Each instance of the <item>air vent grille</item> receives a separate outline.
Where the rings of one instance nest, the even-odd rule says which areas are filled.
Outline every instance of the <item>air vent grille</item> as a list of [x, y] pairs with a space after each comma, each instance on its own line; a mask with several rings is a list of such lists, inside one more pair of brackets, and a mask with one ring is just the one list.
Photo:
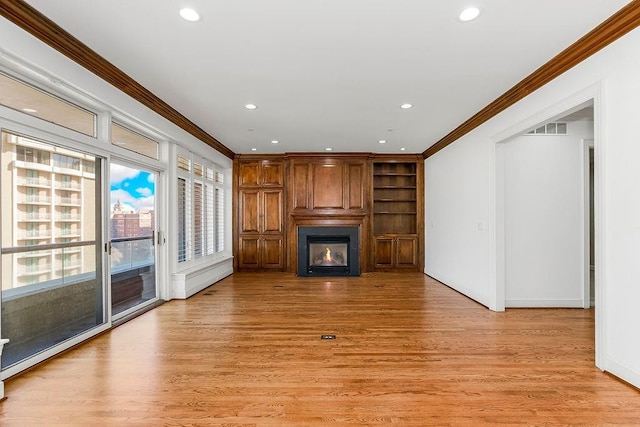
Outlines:
[[553, 123], [548, 123], [526, 133], [529, 135], [567, 135], [567, 123], [563, 122], [551, 122]]

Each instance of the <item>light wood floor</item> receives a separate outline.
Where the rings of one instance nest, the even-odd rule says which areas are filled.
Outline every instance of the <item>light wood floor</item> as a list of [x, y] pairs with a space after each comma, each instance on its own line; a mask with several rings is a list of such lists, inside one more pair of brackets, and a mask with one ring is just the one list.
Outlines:
[[[1, 426], [107, 425], [120, 426], [311, 426], [394, 425], [401, 426], [451, 425], [640, 425], [640, 391], [594, 368], [594, 310], [572, 309], [518, 309], [496, 314], [422, 274], [373, 274], [358, 278], [298, 279], [292, 275], [237, 274], [185, 301], [172, 301], [5, 383], [8, 399], [0, 404]], [[324, 333], [337, 335], [336, 341], [319, 340]]]

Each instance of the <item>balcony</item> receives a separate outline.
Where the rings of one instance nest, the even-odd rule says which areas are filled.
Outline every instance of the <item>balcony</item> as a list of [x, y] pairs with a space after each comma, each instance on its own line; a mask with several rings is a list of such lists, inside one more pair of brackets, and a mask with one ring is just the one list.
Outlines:
[[80, 214], [60, 214], [56, 216], [56, 221], [59, 222], [77, 222], [81, 221], [82, 217]]
[[23, 215], [22, 214], [20, 221], [25, 222], [45, 222], [50, 221], [52, 217], [50, 213], [27, 213]]
[[48, 179], [39, 177], [21, 177], [17, 179], [18, 185], [22, 186], [33, 187], [50, 188], [52, 182]]
[[45, 230], [30, 230], [22, 231], [19, 235], [19, 239], [23, 240], [40, 239], [50, 239], [52, 236], [52, 231], [47, 229]]
[[48, 257], [52, 254], [52, 250], [41, 250], [37, 251], [33, 251], [21, 253], [17, 254], [17, 258], [20, 259], [33, 258]]
[[22, 198], [22, 202], [20, 203], [26, 204], [43, 205], [47, 205], [51, 204], [52, 198], [49, 196], [31, 195], [27, 195]]
[[18, 275], [26, 276], [27, 275], [37, 275], [50, 273], [52, 267], [50, 263], [40, 264], [30, 265], [24, 266], [18, 270]]
[[81, 235], [81, 230], [79, 229], [58, 229], [56, 232], [56, 236], [59, 237], [80, 237]]
[[57, 181], [55, 184], [55, 188], [58, 189], [68, 190], [75, 191], [81, 191], [82, 189], [81, 185], [79, 182], [71, 181]]
[[60, 197], [56, 198], [56, 204], [59, 205], [76, 206], [80, 206], [82, 203], [82, 199], [78, 198], [68, 197]]

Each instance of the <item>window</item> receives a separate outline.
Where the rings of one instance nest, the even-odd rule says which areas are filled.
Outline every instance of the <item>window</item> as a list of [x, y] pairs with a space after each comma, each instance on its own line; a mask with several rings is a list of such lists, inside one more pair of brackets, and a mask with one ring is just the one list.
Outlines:
[[111, 143], [131, 151], [150, 157], [154, 159], [158, 159], [158, 143], [155, 141], [116, 123], [112, 123], [111, 128]]
[[4, 74], [0, 73], [0, 104], [13, 109], [56, 124], [95, 138], [96, 115], [86, 110]]
[[76, 170], [80, 170], [80, 163], [81, 163], [80, 159], [60, 154], [54, 153], [53, 156], [54, 167], [70, 169]]
[[177, 156], [177, 170], [178, 174], [177, 191], [178, 216], [177, 245], [177, 252], [178, 262], [185, 262], [191, 260], [202, 259], [224, 251], [224, 236], [225, 232], [224, 211], [224, 205], [223, 172], [217, 170], [215, 165], [201, 158], [192, 158], [191, 154], [186, 152]]

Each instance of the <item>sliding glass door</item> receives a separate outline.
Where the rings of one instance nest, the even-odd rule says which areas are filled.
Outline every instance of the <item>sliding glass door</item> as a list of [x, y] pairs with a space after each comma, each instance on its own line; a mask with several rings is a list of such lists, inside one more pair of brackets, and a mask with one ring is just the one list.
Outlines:
[[157, 238], [156, 193], [157, 173], [143, 168], [115, 163], [110, 164], [110, 241], [109, 245], [111, 269], [111, 294], [112, 316], [116, 320], [158, 299], [156, 275], [156, 242]]
[[1, 313], [2, 337], [10, 340], [2, 354], [2, 369], [5, 370], [35, 356], [46, 358], [45, 351], [106, 323], [105, 298], [102, 263], [103, 256], [101, 211], [101, 167], [103, 160], [98, 157], [26, 135], [4, 130], [0, 133], [2, 141], [0, 180], [2, 199], [0, 215], [2, 221], [1, 236], [1, 266], [2, 288]]

